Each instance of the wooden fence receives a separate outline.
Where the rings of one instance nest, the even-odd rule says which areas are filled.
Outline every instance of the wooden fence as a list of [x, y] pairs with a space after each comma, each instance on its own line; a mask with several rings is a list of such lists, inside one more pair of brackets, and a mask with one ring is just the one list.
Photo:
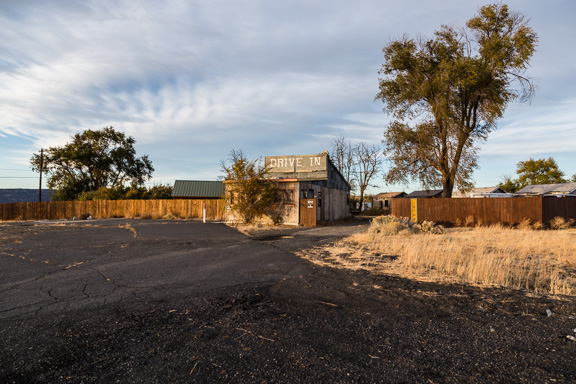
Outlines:
[[536, 197], [516, 198], [438, 198], [420, 199], [398, 198], [392, 199], [391, 213], [398, 217], [412, 217], [412, 210], [416, 210], [418, 222], [431, 221], [447, 226], [462, 225], [468, 221], [475, 225], [488, 225], [500, 223], [507, 225], [516, 225], [525, 219], [529, 219], [533, 223], [540, 222], [545, 226], [549, 225], [550, 220], [558, 216], [568, 219], [576, 219], [576, 198]]
[[83, 215], [90, 215], [96, 218], [145, 218], [158, 219], [170, 215], [176, 218], [203, 218], [204, 203], [206, 207], [206, 218], [212, 220], [221, 220], [224, 210], [223, 201], [218, 199], [205, 199], [203, 200], [109, 200], [87, 201], [46, 202], [26, 203], [18, 203], [0, 204], [0, 221], [19, 220], [47, 220], [79, 218]]

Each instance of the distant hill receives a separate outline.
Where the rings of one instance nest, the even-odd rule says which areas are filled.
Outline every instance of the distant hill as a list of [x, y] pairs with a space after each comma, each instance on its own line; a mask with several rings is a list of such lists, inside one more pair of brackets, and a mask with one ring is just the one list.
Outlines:
[[[0, 203], [32, 202], [38, 202], [38, 189], [0, 189]], [[45, 202], [50, 200], [50, 194], [48, 189], [42, 189], [42, 201]]]

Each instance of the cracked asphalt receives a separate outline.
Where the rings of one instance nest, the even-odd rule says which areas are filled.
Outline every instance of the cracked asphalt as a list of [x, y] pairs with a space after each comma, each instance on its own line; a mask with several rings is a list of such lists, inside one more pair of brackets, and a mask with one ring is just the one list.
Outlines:
[[[0, 272], [0, 319], [12, 319], [77, 309], [100, 307], [111, 303], [199, 294], [219, 288], [274, 280], [311, 273], [307, 265], [290, 254], [255, 241], [222, 224], [185, 221], [102, 220], [91, 222], [54, 222], [16, 223], [9, 226], [0, 226], [0, 237], [4, 233], [5, 240], [0, 240], [1, 267]], [[9, 231], [15, 235], [8, 238]]]
[[319, 228], [285, 227], [256, 230], [248, 236], [222, 224], [193, 221], [155, 221], [114, 219], [97, 221], [0, 223], [0, 383], [9, 383], [329, 383], [576, 383], [576, 337], [576, 302], [571, 298], [534, 296], [521, 291], [428, 283], [391, 276], [376, 276], [362, 270], [352, 271], [318, 267], [292, 253], [337, 240], [366, 227], [366, 223], [351, 223]]

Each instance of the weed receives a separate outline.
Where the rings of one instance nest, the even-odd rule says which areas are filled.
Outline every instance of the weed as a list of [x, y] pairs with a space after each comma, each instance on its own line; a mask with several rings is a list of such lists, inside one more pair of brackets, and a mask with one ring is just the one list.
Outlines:
[[574, 220], [572, 219], [568, 220], [568, 221], [562, 217], [558, 216], [550, 220], [550, 228], [555, 230], [564, 229], [568, 228], [574, 224]]

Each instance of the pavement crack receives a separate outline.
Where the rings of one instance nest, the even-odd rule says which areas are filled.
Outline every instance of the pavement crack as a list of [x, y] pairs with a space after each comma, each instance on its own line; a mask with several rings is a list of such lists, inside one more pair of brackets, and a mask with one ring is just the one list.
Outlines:
[[96, 268], [88, 268], [95, 271], [107, 282], [113, 284], [115, 288], [121, 287], [122, 286], [112, 279], [108, 278], [103, 272]]
[[90, 298], [90, 295], [86, 293], [86, 290], [88, 286], [88, 284], [85, 284], [82, 290], [82, 295], [83, 293], [86, 298]]

